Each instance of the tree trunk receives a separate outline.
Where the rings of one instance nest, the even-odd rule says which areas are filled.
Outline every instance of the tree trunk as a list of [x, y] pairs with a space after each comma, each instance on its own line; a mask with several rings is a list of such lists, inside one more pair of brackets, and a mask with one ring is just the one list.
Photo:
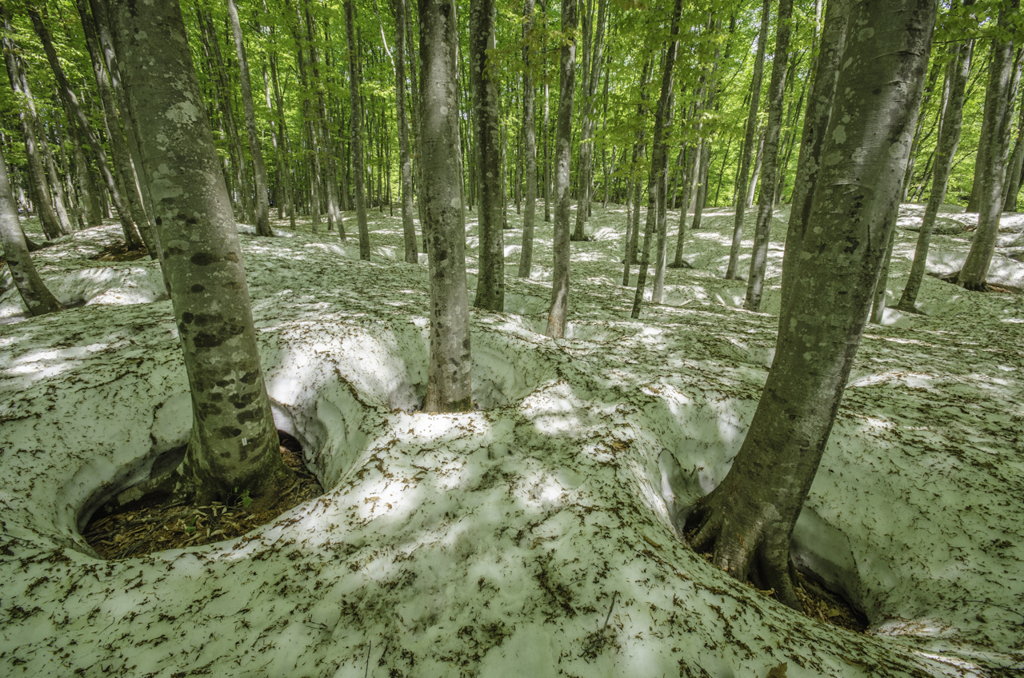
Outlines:
[[522, 246], [518, 274], [522, 278], [529, 278], [531, 270], [537, 195], [537, 159], [535, 113], [535, 95], [532, 74], [532, 50], [529, 43], [533, 32], [534, 20], [534, 0], [524, 0], [523, 51], [524, 70], [522, 83], [523, 91], [523, 126], [525, 177], [525, 204], [523, 216]]
[[[606, 16], [608, 0], [599, 0], [595, 27], [592, 6], [588, 8], [583, 21], [582, 89], [579, 115], [580, 121], [580, 138], [578, 166], [579, 191], [575, 227], [570, 240], [579, 241], [586, 240], [585, 224], [590, 215], [590, 208], [593, 186], [593, 139], [594, 125], [593, 114], [602, 63]], [[591, 27], [596, 31], [591, 39]]]
[[897, 307], [901, 310], [911, 312], [916, 311], [916, 302], [925, 272], [930, 241], [939, 209], [944, 201], [949, 175], [960, 138], [966, 85], [971, 65], [973, 40], [969, 39], [963, 43], [954, 46], [952, 57], [947, 67], [951, 70], [949, 99], [942, 119], [934, 164], [932, 188], [922, 221], [910, 274]]
[[840, 61], [845, 45], [851, 0], [831, 0], [828, 4], [819, 53], [814, 67], [811, 90], [805, 115], [795, 180], [783, 262], [781, 293], [781, 310], [786, 309], [790, 298], [793, 275], [798, 267], [796, 257], [802, 248], [802, 241], [807, 228], [810, 211], [820, 169], [821, 150], [826, 141], [824, 136], [830, 120]]
[[493, 0], [471, 0], [469, 12], [469, 67], [472, 96], [472, 118], [474, 153], [478, 170], [480, 203], [478, 213], [479, 246], [478, 251], [478, 279], [474, 306], [500, 312], [504, 310], [504, 267], [503, 216], [505, 197], [502, 190], [501, 173], [501, 140], [499, 134], [498, 92], [496, 82], [499, 70], [493, 56], [495, 33], [495, 5]]
[[563, 42], [560, 51], [559, 97], [555, 146], [555, 179], [554, 189], [556, 204], [554, 220], [552, 292], [547, 327], [547, 335], [555, 339], [562, 338], [566, 330], [569, 290], [570, 244], [570, 178], [573, 104], [575, 89], [575, 65], [576, 45], [574, 36], [578, 21], [576, 0], [562, 0], [561, 19]]
[[[129, 249], [140, 249], [143, 243], [132, 219], [129, 208], [124, 201], [122, 192], [110, 170], [106, 155], [80, 105], [64, 73], [52, 44], [48, 29], [44, 25], [40, 16], [35, 9], [29, 8], [28, 13], [34, 29], [43, 45], [48, 60], [57, 82], [62, 101], [68, 109], [68, 117], [76, 122], [80, 132], [87, 140], [94, 154], [116, 210], [126, 239], [126, 244]], [[149, 243], [155, 249], [155, 243]]]
[[406, 0], [394, 0], [394, 9], [396, 25], [396, 48], [395, 57], [397, 125], [398, 129], [401, 188], [401, 206], [405, 251], [405, 262], [413, 264], [418, 263], [418, 250], [414, 219], [412, 168], [409, 140], [409, 133], [406, 109], [406, 75], [405, 70], [406, 48], [406, 29], [405, 24]]
[[420, 61], [421, 75], [420, 112], [423, 183], [421, 197], [425, 234], [427, 238], [431, 301], [430, 316], [430, 350], [427, 394], [424, 409], [430, 412], [466, 411], [472, 409], [469, 315], [465, 268], [465, 227], [463, 205], [461, 153], [456, 87], [458, 26], [455, 6], [446, 0], [419, 0]]
[[3, 253], [15, 284], [25, 305], [29, 316], [37, 316], [52, 312], [63, 310], [63, 306], [48, 290], [38, 274], [31, 259], [27, 241], [20, 225], [15, 202], [8, 177], [5, 160], [0, 147], [0, 241], [3, 247]]
[[36, 134], [38, 127], [34, 103], [21, 60], [17, 55], [17, 49], [10, 36], [13, 35], [8, 5], [0, 5], [0, 15], [3, 19], [4, 35], [2, 39], [4, 56], [9, 79], [18, 105], [18, 113], [24, 139], [29, 175], [29, 183], [35, 208], [40, 220], [43, 231], [47, 239], [55, 239], [70, 232], [58, 218], [49, 194], [49, 184], [43, 162], [39, 139]]
[[781, 128], [787, 57], [791, 30], [792, 0], [780, 0], [772, 73], [768, 96], [769, 104], [769, 116], [766, 130], [760, 180], [761, 190], [759, 195], [757, 220], [755, 224], [754, 240], [744, 308], [753, 311], [759, 310], [766, 267], [769, 236], [774, 203], [774, 191], [779, 139]]
[[[246, 489], [254, 499], [273, 489], [290, 474], [279, 453], [277, 434], [263, 378], [239, 244], [231, 208], [190, 55], [178, 1], [152, 3], [115, 3], [117, 31], [126, 92], [135, 121], [148, 132], [141, 139], [144, 173], [153, 195], [174, 312], [192, 395], [193, 429], [185, 461], [179, 471], [200, 504], [233, 496]], [[190, 114], [168, 115], [168, 111], [184, 111]]]
[[362, 133], [358, 60], [355, 44], [353, 7], [352, 0], [347, 0], [344, 4], [347, 42], [349, 55], [349, 87], [351, 107], [351, 129], [350, 148], [355, 185], [355, 202], [359, 237], [360, 259], [369, 261], [370, 257], [370, 245], [366, 210], [365, 171]]
[[[986, 289], [986, 278], [995, 248], [1002, 208], [1002, 186], [1005, 163], [1005, 150], [1010, 104], [1008, 96], [1014, 63], [1014, 46], [1012, 37], [1007, 39], [996, 37], [989, 68], [989, 81], [986, 93], [982, 131], [978, 152], [979, 162], [983, 161], [980, 188], [979, 217], [978, 224], [969, 254], [958, 276], [958, 283], [967, 289], [982, 291]], [[1000, 13], [999, 26], [1004, 26], [1011, 13], [1005, 10]], [[1019, 5], [1019, 0], [1013, 0], [1010, 4], [1014, 16]]]
[[844, 389], [867, 315], [889, 233], [884, 231], [885, 217], [901, 200], [902, 182], [918, 110], [937, 6], [932, 0], [865, 0], [856, 4], [849, 25], [858, 27], [860, 37], [847, 45], [836, 91], [845, 94], [836, 100], [821, 157], [835, 159], [821, 167], [810, 219], [817, 226], [805, 235], [790, 308], [780, 319], [776, 356], [746, 438], [725, 480], [686, 515], [683, 528], [695, 550], [714, 553], [710, 561], [741, 581], [751, 576], [760, 589], [772, 588], [783, 603], [799, 609], [790, 574], [789, 554], [792, 531], [817, 470]]
[[258, 236], [272, 236], [273, 232], [270, 226], [267, 178], [262, 151], [257, 131], [251, 87], [250, 75], [244, 41], [235, 0], [226, 0], [227, 8], [233, 35], [240, 76], [241, 92], [249, 147], [253, 165], [255, 184], [255, 231]]
[[666, 252], [665, 221], [662, 208], [667, 198], [667, 166], [666, 137], [671, 125], [673, 77], [678, 45], [679, 23], [682, 7], [682, 0], [676, 0], [670, 21], [670, 36], [665, 55], [660, 97], [656, 112], [652, 143], [651, 168], [648, 190], [654, 201], [654, 215], [650, 215], [650, 202], [644, 237], [644, 245], [631, 314], [632, 319], [638, 319], [645, 287], [653, 229], [657, 228], [656, 270], [661, 272], [660, 280], [656, 277], [652, 297], [653, 303], [661, 303]]
[[276, 52], [268, 55], [276, 116], [279, 144], [277, 158], [278, 167], [283, 179], [286, 207], [289, 220], [289, 227], [294, 231], [296, 227], [294, 191], [290, 164], [290, 146], [284, 111], [283, 96], [279, 85], [277, 67], [277, 57]]

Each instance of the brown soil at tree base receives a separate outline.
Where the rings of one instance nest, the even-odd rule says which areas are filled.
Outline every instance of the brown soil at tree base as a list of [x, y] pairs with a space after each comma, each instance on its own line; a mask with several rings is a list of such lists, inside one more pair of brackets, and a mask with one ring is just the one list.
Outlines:
[[124, 241], [118, 241], [100, 250], [98, 254], [90, 258], [91, 260], [105, 262], [112, 262], [133, 261], [149, 257], [148, 250], [144, 247], [137, 249], [129, 249]]
[[133, 502], [129, 509], [107, 514], [100, 509], [83, 534], [88, 544], [102, 557], [111, 560], [144, 556], [159, 551], [208, 544], [237, 537], [274, 520], [281, 514], [303, 502], [323, 494], [323, 489], [316, 477], [305, 468], [301, 447], [295, 438], [282, 433], [279, 449], [285, 462], [295, 475], [288, 486], [256, 502], [245, 494], [238, 496], [230, 504], [218, 503], [202, 506], [188, 504], [148, 505]]

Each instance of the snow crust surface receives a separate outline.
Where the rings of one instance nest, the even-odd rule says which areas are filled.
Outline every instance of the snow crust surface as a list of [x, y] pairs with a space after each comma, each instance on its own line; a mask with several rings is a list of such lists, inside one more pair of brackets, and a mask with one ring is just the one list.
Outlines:
[[[868, 635], [813, 622], [710, 566], [681, 542], [674, 521], [680, 510], [720, 482], [741, 444], [773, 357], [785, 210], [773, 222], [764, 314], [742, 311], [744, 283], [723, 280], [733, 216], [729, 210], [706, 210], [702, 228], [687, 234], [684, 256], [695, 269], [668, 271], [665, 304], [646, 304], [640, 322], [628, 319], [634, 290], [620, 286], [625, 210], [596, 208], [591, 242], [574, 243], [570, 328], [565, 341], [543, 337], [550, 278], [551, 224], [539, 224], [532, 279], [515, 279], [520, 231], [506, 231], [507, 312], [471, 314], [475, 412], [457, 415], [424, 414], [428, 330], [426, 266], [401, 264], [401, 219], [373, 215], [373, 262], [359, 262], [357, 244], [308, 229], [270, 240], [241, 236], [263, 361], [278, 427], [297, 436], [328, 492], [242, 538], [121, 561], [99, 560], [79, 532], [101, 501], [146, 475], [156, 456], [186, 442], [192, 415], [179, 345], [155, 262], [102, 265], [86, 258], [119, 238], [113, 225], [82, 231], [34, 255], [43, 277], [60, 299], [86, 305], [41, 319], [23, 320], [16, 291], [0, 295], [0, 395], [0, 673], [7, 675], [430, 676], [764, 676], [783, 663], [789, 676], [1008, 676], [1024, 670], [1024, 406], [1024, 297], [969, 292], [927, 276], [919, 300], [925, 316], [887, 310], [884, 323], [867, 329], [828, 448], [794, 536], [794, 559], [851, 600], [871, 621]], [[973, 215], [947, 211], [934, 238], [929, 270], [943, 275], [968, 248]], [[905, 282], [923, 207], [906, 205], [902, 211], [887, 293], [894, 304]], [[1021, 287], [1021, 224], [1006, 216], [992, 281]], [[475, 223], [470, 212], [470, 266], [475, 266]]]

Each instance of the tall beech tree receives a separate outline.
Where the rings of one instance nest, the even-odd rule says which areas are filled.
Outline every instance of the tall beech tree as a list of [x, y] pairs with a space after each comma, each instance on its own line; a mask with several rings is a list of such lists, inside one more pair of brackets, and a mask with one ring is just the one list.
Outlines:
[[362, 116], [359, 79], [358, 54], [356, 48], [353, 4], [351, 0], [347, 0], [344, 4], [349, 71], [349, 86], [351, 109], [351, 126], [350, 149], [355, 186], [355, 202], [360, 252], [360, 260], [370, 260], [370, 246], [366, 208], [365, 169], [365, 160], [363, 146]]
[[470, 81], [472, 93], [472, 116], [473, 150], [476, 162], [479, 191], [478, 226], [479, 232], [479, 272], [474, 306], [499, 312], [504, 310], [504, 253], [503, 230], [505, 203], [501, 180], [501, 139], [497, 80], [499, 75], [494, 56], [495, 34], [495, 0], [470, 0], [469, 37]]
[[36, 316], [63, 310], [63, 306], [46, 287], [39, 275], [30, 257], [28, 244], [19, 222], [17, 206], [15, 202], [7, 172], [6, 163], [0, 146], [0, 241], [4, 257], [11, 272], [12, 277], [29, 315]]
[[537, 154], [535, 108], [535, 95], [532, 70], [533, 54], [532, 42], [534, 21], [535, 0], [523, 0], [523, 40], [522, 57], [523, 61], [522, 92], [523, 112], [522, 127], [525, 174], [525, 204], [523, 212], [523, 227], [518, 277], [528, 278], [531, 272], [537, 193]]
[[555, 143], [554, 178], [554, 190], [556, 201], [554, 219], [552, 293], [548, 316], [547, 335], [553, 338], [563, 338], [566, 327], [568, 314], [570, 254], [570, 178], [573, 102], [575, 90], [575, 73], [577, 14], [577, 0], [562, 0], [561, 15], [562, 44], [560, 50], [559, 96]]
[[418, 263], [418, 248], [414, 220], [412, 162], [406, 104], [406, 28], [405, 24], [407, 0], [394, 0], [393, 4], [396, 26], [395, 72], [396, 86], [396, 122], [398, 129], [400, 176], [400, 193], [406, 263]]
[[291, 475], [279, 454], [277, 434], [264, 382], [235, 222], [185, 35], [185, 28], [177, 0], [148, 3], [114, 0], [110, 4], [115, 25], [124, 84], [134, 119], [147, 133], [140, 137], [144, 174], [153, 198], [166, 272], [192, 398], [193, 427], [186, 457], [174, 476], [174, 496], [191, 495], [200, 503], [226, 499], [246, 489], [254, 499], [274, 489]]
[[792, 0], [779, 0], [775, 50], [768, 96], [769, 112], [764, 143], [760, 180], [761, 186], [758, 202], [758, 213], [754, 231], [754, 240], [744, 308], [754, 311], [759, 310], [766, 267], [771, 222], [774, 206], [779, 144], [782, 122], [784, 97], [787, 69], [787, 57], [791, 32]]
[[[654, 204], [653, 211], [649, 206], [644, 235], [644, 242], [631, 316], [634, 320], [639, 317], [650, 259], [652, 238], [657, 235], [657, 248], [656, 257], [663, 274], [667, 252], [666, 222], [662, 208], [667, 198], [667, 165], [666, 138], [671, 122], [671, 102], [673, 86], [673, 76], [678, 45], [679, 25], [683, 0], [676, 0], [670, 18], [670, 39], [665, 53], [660, 96], [655, 118], [652, 146], [652, 159], [648, 184], [648, 190]], [[656, 281], [652, 296], [655, 303], [660, 303], [662, 290]]]
[[743, 224], [745, 212], [750, 168], [754, 149], [763, 73], [764, 58], [770, 20], [771, 0], [763, 0], [758, 42], [750, 88], [750, 99], [743, 143], [739, 164], [739, 173], [736, 180], [734, 227], [729, 259], [725, 279], [737, 279], [739, 256], [742, 244]]
[[982, 131], [978, 152], [978, 162], [981, 167], [978, 224], [967, 259], [958, 275], [958, 284], [970, 290], [985, 290], [987, 285], [986, 279], [994, 252], [1003, 204], [1002, 186], [1006, 157], [1007, 136], [1011, 105], [1009, 95], [1014, 66], [1014, 40], [1007, 24], [1019, 10], [1019, 0], [1011, 0], [1008, 8], [1000, 12], [998, 30], [995, 36], [989, 66], [989, 79], [986, 91]]
[[777, 352], [749, 431], [729, 473], [719, 486], [689, 509], [683, 529], [695, 550], [712, 553], [712, 562], [740, 580], [749, 576], [763, 589], [772, 588], [782, 603], [800, 609], [790, 575], [790, 544], [792, 532], [816, 472], [835, 417], [863, 329], [889, 235], [884, 229], [885, 217], [902, 196], [902, 184], [917, 116], [937, 8], [934, 0], [860, 0], [852, 3], [850, 22], [859, 32], [847, 43], [825, 144], [809, 222], [816, 225], [804, 235], [791, 303], [780, 319]]
[[273, 236], [269, 221], [269, 206], [267, 176], [256, 123], [247, 54], [237, 8], [234, 0], [226, 0], [227, 8], [238, 62], [243, 109], [246, 125], [247, 139], [253, 166], [255, 194], [255, 231], [258, 236]]
[[423, 165], [421, 199], [428, 258], [430, 286], [430, 349], [427, 392], [424, 409], [433, 412], [468, 411], [472, 406], [468, 294], [466, 285], [464, 199], [462, 191], [462, 169], [457, 92], [457, 58], [458, 24], [455, 5], [448, 0], [419, 0], [420, 114], [421, 137], [419, 142]]
[[900, 310], [911, 312], [916, 311], [916, 301], [924, 277], [930, 242], [939, 210], [944, 201], [950, 172], [960, 137], [966, 85], [970, 69], [973, 47], [972, 39], [953, 45], [948, 65], [950, 85], [948, 101], [940, 124], [939, 137], [935, 154], [932, 185], [919, 233], [910, 274], [897, 306]]

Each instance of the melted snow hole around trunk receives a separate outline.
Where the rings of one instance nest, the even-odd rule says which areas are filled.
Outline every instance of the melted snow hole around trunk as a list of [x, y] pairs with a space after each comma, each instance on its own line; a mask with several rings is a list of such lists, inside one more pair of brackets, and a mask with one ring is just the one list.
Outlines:
[[[757, 403], [690, 399], [678, 391], [663, 388], [659, 399], [647, 405], [635, 424], [651, 448], [652, 463], [648, 467], [649, 481], [659, 490], [677, 534], [682, 535], [683, 526], [689, 511], [697, 500], [711, 492], [726, 476], [741, 445]], [[863, 614], [865, 597], [869, 595], [859, 574], [850, 541], [841, 529], [822, 518], [808, 500], [797, 521], [791, 543], [791, 558], [802, 574], [828, 591], [841, 597], [859, 614]], [[667, 448], [666, 441], [675, 441]]]

